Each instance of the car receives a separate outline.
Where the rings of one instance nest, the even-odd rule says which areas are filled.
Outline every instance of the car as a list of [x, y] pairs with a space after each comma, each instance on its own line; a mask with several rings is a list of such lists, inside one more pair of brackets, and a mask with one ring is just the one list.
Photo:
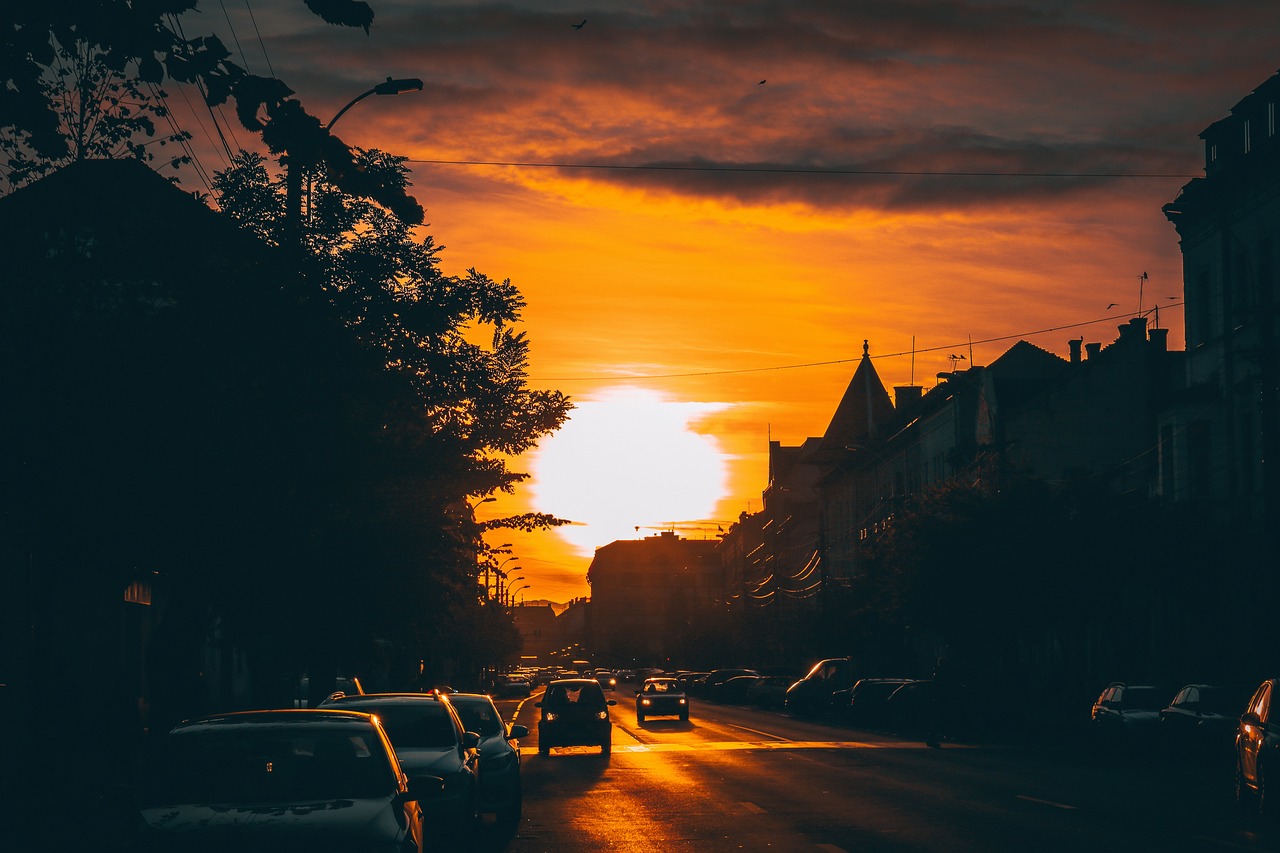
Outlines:
[[761, 675], [738, 675], [721, 682], [710, 689], [709, 698], [717, 702], [729, 704], [747, 704], [747, 693], [751, 686], [761, 679]]
[[1180, 689], [1166, 708], [1159, 711], [1159, 729], [1162, 740], [1170, 747], [1209, 753], [1225, 752], [1235, 735], [1240, 714], [1248, 698], [1233, 688], [1207, 684], [1189, 684]]
[[1130, 685], [1123, 682], [1112, 682], [1099, 695], [1091, 708], [1091, 725], [1096, 738], [1107, 744], [1125, 746], [1150, 745], [1159, 732], [1160, 710], [1168, 705], [1169, 691], [1156, 685]]
[[388, 693], [333, 697], [324, 701], [319, 707], [358, 711], [376, 715], [382, 723], [401, 764], [409, 775], [432, 775], [444, 779], [443, 792], [424, 806], [429, 822], [459, 837], [471, 830], [477, 823], [482, 770], [479, 753], [480, 735], [465, 729], [449, 695], [435, 691], [431, 693]]
[[532, 692], [532, 687], [528, 679], [520, 676], [513, 675], [500, 678], [495, 690], [498, 695], [503, 698], [521, 698], [530, 696]]
[[647, 678], [636, 695], [636, 715], [638, 723], [643, 723], [650, 716], [677, 716], [683, 721], [688, 721], [690, 709], [688, 697], [681, 688], [677, 679], [665, 677]]
[[[334, 681], [334, 689], [329, 695], [344, 695], [361, 694], [365, 692], [359, 678], [354, 676], [337, 676]], [[309, 708], [310, 696], [310, 678], [306, 674], [299, 678], [297, 683], [293, 701], [293, 708]]]
[[862, 678], [855, 683], [849, 694], [849, 702], [844, 711], [845, 721], [852, 725], [870, 727], [882, 727], [890, 724], [890, 714], [889, 697], [903, 685], [915, 681], [915, 679], [899, 678]]
[[1280, 811], [1280, 790], [1269, 784], [1269, 776], [1280, 772], [1280, 711], [1273, 715], [1278, 679], [1268, 679], [1260, 684], [1249, 700], [1238, 722], [1235, 740], [1235, 798], [1242, 806], [1253, 805], [1262, 815], [1273, 816]]
[[748, 675], [758, 676], [759, 672], [753, 669], [739, 668], [719, 668], [711, 671], [707, 676], [696, 683], [699, 695], [709, 698], [715, 699], [719, 690], [719, 686], [732, 678]]
[[786, 676], [768, 675], [761, 677], [748, 687], [746, 693], [746, 702], [763, 709], [783, 708], [785, 700], [785, 692], [794, 679]]
[[797, 716], [813, 716], [826, 714], [836, 709], [843, 709], [848, 703], [848, 695], [857, 679], [854, 662], [850, 657], [821, 660], [813, 666], [807, 674], [789, 687], [786, 694], [785, 703], [786, 710]]
[[609, 707], [616, 705], [616, 700], [606, 698], [599, 682], [594, 679], [576, 678], [554, 680], [548, 684], [543, 699], [535, 704], [541, 710], [538, 731], [538, 753], [543, 756], [549, 755], [551, 748], [569, 746], [599, 746], [604, 755], [611, 753], [612, 725], [609, 715]]
[[443, 780], [433, 775], [407, 776], [380, 721], [370, 714], [328, 709], [289, 709], [212, 715], [181, 723], [165, 735], [141, 796], [140, 827], [130, 849], [142, 853], [281, 850], [334, 853], [353, 850], [399, 853], [424, 849], [423, 805], [439, 794]]
[[480, 737], [479, 747], [481, 770], [480, 811], [495, 813], [499, 824], [510, 826], [519, 823], [522, 809], [521, 754], [519, 740], [530, 733], [525, 725], [506, 724], [491, 697], [485, 694], [458, 693], [449, 697], [458, 713], [466, 730], [477, 733]]
[[597, 670], [594, 676], [604, 690], [611, 691], [615, 690], [617, 685], [618, 679], [614, 673], [606, 670]]

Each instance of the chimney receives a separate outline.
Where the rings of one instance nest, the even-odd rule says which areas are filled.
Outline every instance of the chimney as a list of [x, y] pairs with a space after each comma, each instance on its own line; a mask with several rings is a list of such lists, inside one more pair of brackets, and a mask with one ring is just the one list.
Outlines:
[[1083, 343], [1083, 339], [1073, 339], [1068, 341], [1070, 352], [1070, 364], [1079, 364], [1081, 360], [1081, 348]]
[[895, 407], [899, 412], [919, 401], [922, 397], [923, 388], [920, 386], [909, 385], [909, 386], [894, 386], [895, 398]]
[[1148, 336], [1153, 349], [1159, 352], [1167, 351], [1167, 347], [1168, 329], [1158, 328], [1149, 330]]
[[1098, 357], [1102, 345], [1098, 342], [1091, 342], [1084, 345], [1085, 347], [1086, 355], [1088, 360], [1092, 360]]
[[1146, 335], [1147, 317], [1134, 317], [1129, 320], [1128, 324], [1132, 330], [1131, 335], [1135, 341], [1141, 341], [1146, 340]]

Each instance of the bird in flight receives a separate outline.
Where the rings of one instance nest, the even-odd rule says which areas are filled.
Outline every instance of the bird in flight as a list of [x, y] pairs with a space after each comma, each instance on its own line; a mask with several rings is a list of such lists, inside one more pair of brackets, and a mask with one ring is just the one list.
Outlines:
[[574, 29], [581, 30], [585, 25], [587, 21], [584, 19], [579, 23], [570, 24]]
[[767, 81], [762, 79], [757, 85], [762, 85], [766, 83], [766, 82]]
[[1111, 303], [1107, 306], [1107, 310], [1109, 310], [1117, 305], [1117, 303]]

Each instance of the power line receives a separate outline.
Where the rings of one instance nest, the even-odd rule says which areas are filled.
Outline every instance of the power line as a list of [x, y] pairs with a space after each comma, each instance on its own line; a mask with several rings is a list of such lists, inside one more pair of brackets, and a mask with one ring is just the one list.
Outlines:
[[[780, 371], [829, 366], [856, 362], [862, 360], [859, 356], [847, 358], [787, 365], [681, 373], [605, 376], [532, 378], [530, 382], [621, 381], [635, 381], [729, 375]], [[967, 341], [962, 344], [951, 344], [870, 356], [874, 360], [947, 350], [979, 344], [993, 343], [1036, 336], [1116, 320], [1115, 316], [1086, 321], [973, 341]], [[1164, 306], [1168, 308], [1181, 306], [1184, 302], [1178, 301]]]
[[662, 164], [595, 164], [558, 162], [502, 161], [434, 159], [406, 158], [406, 162], [435, 165], [606, 170], [797, 174], [848, 176], [1026, 178], [1085, 179], [1193, 179], [1202, 175], [1178, 173], [1034, 172], [983, 172], [979, 171], [863, 169], [829, 169], [776, 166], [709, 166]]

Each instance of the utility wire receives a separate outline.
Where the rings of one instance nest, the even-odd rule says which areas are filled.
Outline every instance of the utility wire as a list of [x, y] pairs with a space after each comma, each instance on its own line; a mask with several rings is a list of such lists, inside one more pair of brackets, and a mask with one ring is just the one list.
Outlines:
[[[530, 378], [530, 382], [621, 381], [634, 381], [744, 374], [830, 366], [860, 361], [862, 356], [826, 361], [774, 366], [681, 373], [605, 376]], [[912, 350], [869, 356], [874, 360], [947, 350], [953, 350], [978, 344], [985, 344], [1025, 338], [1112, 321], [1129, 315], [1123, 314], [1070, 324], [954, 344], [919, 348]], [[1176, 301], [1163, 306], [1169, 308], [1184, 305], [1183, 301]]]
[[1178, 173], [1032, 172], [929, 171], [921, 170], [831, 169], [792, 167], [744, 166], [713, 166], [642, 164], [629, 165], [514, 161], [497, 161], [406, 158], [406, 162], [436, 165], [604, 170], [752, 173], [801, 174], [851, 176], [981, 177], [1036, 178], [1076, 178], [1099, 179], [1133, 178], [1140, 179], [1192, 179], [1202, 175]]

